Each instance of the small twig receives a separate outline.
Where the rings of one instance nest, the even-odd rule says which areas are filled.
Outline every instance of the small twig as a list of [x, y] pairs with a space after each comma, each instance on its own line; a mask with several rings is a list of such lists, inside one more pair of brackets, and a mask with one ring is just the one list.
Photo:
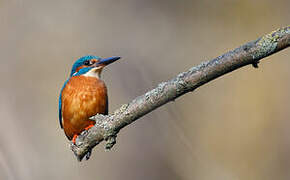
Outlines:
[[117, 133], [124, 127], [130, 124], [141, 117], [168, 102], [173, 100], [186, 93], [192, 91], [206, 83], [223, 75], [244, 66], [252, 64], [255, 68], [261, 59], [288, 47], [290, 46], [290, 26], [278, 29], [254, 41], [245, 44], [236, 49], [214, 59], [210, 61], [204, 62], [197, 66], [192, 68], [185, 72], [181, 73], [173, 79], [159, 84], [156, 88], [143, 95], [136, 98], [131, 102], [122, 106], [112, 114], [107, 116], [101, 115], [97, 115], [92, 118], [96, 121], [96, 125], [79, 136], [76, 141], [76, 145], [71, 144], [71, 148], [79, 161], [81, 161], [86, 154], [91, 151], [92, 148], [104, 140], [106, 141], [106, 149], [111, 149], [116, 142]]

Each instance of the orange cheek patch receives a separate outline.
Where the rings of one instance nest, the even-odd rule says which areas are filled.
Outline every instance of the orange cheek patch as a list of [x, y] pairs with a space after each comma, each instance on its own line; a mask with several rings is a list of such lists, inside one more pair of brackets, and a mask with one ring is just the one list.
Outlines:
[[77, 72], [81, 69], [85, 67], [89, 67], [85, 65], [83, 65], [79, 67], [76, 69], [76, 73]]
[[91, 59], [91, 62], [94, 63], [99, 62], [99, 60], [95, 59]]

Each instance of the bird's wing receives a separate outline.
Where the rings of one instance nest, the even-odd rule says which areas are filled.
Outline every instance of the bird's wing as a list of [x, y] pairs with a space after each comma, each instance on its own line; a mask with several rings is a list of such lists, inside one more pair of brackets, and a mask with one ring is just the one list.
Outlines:
[[61, 89], [59, 97], [59, 119], [60, 127], [63, 128], [62, 121], [62, 98], [61, 100], [62, 96], [62, 92], [69, 79], [67, 80], [66, 80], [62, 88]]
[[108, 115], [108, 95], [106, 98], [106, 105], [104, 115]]

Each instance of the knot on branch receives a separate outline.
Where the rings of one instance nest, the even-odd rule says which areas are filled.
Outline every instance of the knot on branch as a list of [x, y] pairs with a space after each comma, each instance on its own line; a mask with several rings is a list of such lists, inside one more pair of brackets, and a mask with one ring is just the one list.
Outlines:
[[106, 141], [105, 149], [110, 150], [116, 143], [116, 139], [117, 135], [115, 134], [116, 135], [111, 135], [107, 138], [105, 139]]
[[258, 59], [256, 62], [255, 60], [252, 64], [252, 65], [254, 68], [258, 68], [259, 66], [258, 65], [260, 61]]

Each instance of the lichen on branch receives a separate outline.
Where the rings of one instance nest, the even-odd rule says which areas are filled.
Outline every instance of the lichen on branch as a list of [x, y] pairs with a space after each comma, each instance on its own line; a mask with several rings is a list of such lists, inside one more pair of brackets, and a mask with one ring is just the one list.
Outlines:
[[97, 115], [91, 118], [96, 121], [95, 126], [79, 135], [76, 140], [76, 144], [71, 144], [71, 148], [79, 161], [81, 161], [85, 155], [88, 159], [92, 149], [98, 144], [104, 140], [106, 141], [106, 149], [112, 148], [115, 143], [118, 132], [124, 127], [130, 124], [146, 114], [186, 93], [190, 92], [208, 82], [234, 70], [235, 70], [252, 63], [255, 68], [261, 59], [288, 47], [290, 46], [290, 26], [279, 29], [261, 37], [254, 41], [245, 44], [212, 60], [204, 62], [197, 66], [193, 67], [187, 71], [181, 73], [169, 81], [160, 83], [156, 88], [136, 98], [127, 104], [123, 105], [112, 114], [106, 116], [102, 115]]

